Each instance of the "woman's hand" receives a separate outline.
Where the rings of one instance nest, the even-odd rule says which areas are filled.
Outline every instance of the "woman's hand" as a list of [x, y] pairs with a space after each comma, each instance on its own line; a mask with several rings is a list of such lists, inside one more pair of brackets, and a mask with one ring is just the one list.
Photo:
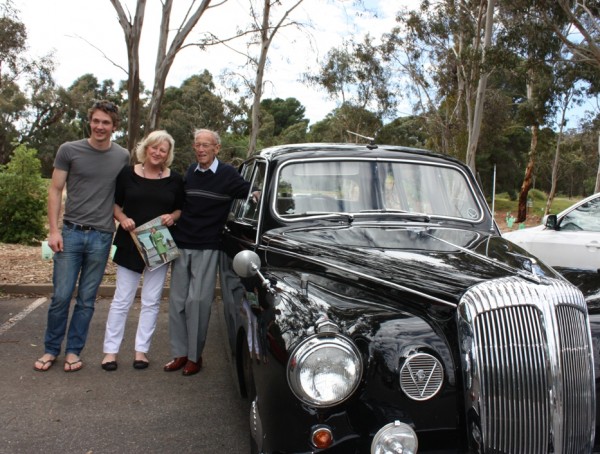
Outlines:
[[174, 218], [173, 218], [172, 214], [162, 214], [161, 217], [162, 225], [164, 225], [168, 227], [172, 226], [175, 222]]
[[131, 231], [135, 229], [136, 227], [135, 221], [132, 219], [128, 217], [127, 218], [126, 218], [120, 223], [121, 227], [126, 231]]

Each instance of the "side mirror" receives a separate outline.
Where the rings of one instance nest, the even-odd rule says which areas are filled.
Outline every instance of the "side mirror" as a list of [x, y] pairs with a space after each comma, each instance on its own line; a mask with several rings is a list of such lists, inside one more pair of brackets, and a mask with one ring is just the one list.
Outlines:
[[258, 276], [262, 283], [262, 286], [272, 293], [274, 293], [270, 283], [260, 272], [260, 257], [254, 252], [250, 250], [245, 250], [236, 254], [233, 260], [233, 268], [236, 274], [243, 278]]
[[256, 275], [260, 269], [260, 259], [258, 255], [254, 252], [250, 250], [245, 250], [236, 254], [233, 261], [233, 269], [240, 277], [245, 278], [251, 277]]
[[545, 223], [545, 227], [552, 230], [559, 230], [557, 217], [555, 214], [551, 214], [547, 216]]

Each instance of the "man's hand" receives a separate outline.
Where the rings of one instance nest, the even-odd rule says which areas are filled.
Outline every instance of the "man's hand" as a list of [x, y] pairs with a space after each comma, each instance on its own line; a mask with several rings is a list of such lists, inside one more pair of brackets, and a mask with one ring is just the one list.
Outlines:
[[63, 240], [62, 235], [60, 231], [54, 233], [50, 233], [48, 239], [48, 245], [53, 252], [62, 252], [63, 250]]

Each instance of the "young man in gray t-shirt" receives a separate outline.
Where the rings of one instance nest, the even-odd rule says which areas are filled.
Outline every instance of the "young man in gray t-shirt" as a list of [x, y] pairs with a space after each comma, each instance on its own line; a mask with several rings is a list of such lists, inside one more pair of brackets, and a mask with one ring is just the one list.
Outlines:
[[[102, 280], [110, 251], [115, 225], [113, 217], [115, 182], [120, 170], [129, 163], [130, 157], [128, 151], [110, 140], [119, 123], [118, 109], [112, 102], [102, 101], [94, 104], [88, 113], [91, 129], [89, 138], [62, 144], [56, 155], [51, 183], [48, 192], [49, 247], [54, 251], [53, 285], [54, 291], [48, 311], [48, 319], [45, 336], [45, 354], [34, 363], [34, 370], [47, 371], [53, 364], [60, 353], [63, 339], [66, 335], [64, 372], [75, 372], [84, 366], [79, 356], [85, 344], [99, 286]], [[63, 190], [66, 186], [67, 193], [62, 228], [59, 224]], [[77, 283], [76, 302], [68, 325], [70, 303]]]

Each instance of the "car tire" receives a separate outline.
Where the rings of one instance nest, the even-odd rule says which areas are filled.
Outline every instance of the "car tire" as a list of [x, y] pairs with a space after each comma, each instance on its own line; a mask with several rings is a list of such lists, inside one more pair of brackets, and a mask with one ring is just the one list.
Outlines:
[[[244, 335], [240, 344], [242, 345], [238, 351], [239, 364], [238, 374], [240, 381], [240, 389], [243, 396], [247, 398], [251, 405], [256, 397], [256, 390], [253, 372], [253, 360], [251, 356], [249, 346]], [[252, 430], [250, 430], [249, 437], [250, 450], [251, 454], [258, 454], [262, 451], [259, 451], [258, 446], [252, 434]], [[250, 406], [249, 414], [250, 420], [250, 424], [252, 424], [252, 409]]]
[[255, 384], [253, 374], [253, 366], [248, 343], [247, 342], [245, 333], [240, 331], [238, 335], [236, 354], [236, 370], [240, 394], [243, 398], [247, 398], [251, 402], [255, 398], [256, 394]]

